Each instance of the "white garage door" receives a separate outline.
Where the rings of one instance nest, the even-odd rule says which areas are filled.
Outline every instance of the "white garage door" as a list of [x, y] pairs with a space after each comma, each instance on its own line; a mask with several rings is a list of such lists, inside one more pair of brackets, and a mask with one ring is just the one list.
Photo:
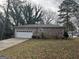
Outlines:
[[31, 32], [15, 32], [15, 37], [18, 38], [32, 38], [33, 33]]

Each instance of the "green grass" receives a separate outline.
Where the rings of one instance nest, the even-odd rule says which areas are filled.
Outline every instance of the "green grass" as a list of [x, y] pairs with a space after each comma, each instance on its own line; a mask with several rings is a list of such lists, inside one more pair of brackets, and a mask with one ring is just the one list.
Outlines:
[[3, 55], [9, 58], [10, 59], [79, 59], [79, 40], [77, 39], [73, 40], [29, 40], [20, 44], [17, 45], [13, 47], [7, 49], [0, 52], [0, 55]]

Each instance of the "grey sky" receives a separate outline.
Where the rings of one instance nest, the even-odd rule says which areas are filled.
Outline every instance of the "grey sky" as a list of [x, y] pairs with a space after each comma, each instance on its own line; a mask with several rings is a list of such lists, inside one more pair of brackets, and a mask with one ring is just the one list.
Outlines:
[[45, 9], [49, 9], [55, 12], [59, 11], [58, 10], [58, 7], [60, 4], [62, 0], [31, 0], [32, 2], [40, 5], [44, 7]]
[[[59, 11], [58, 10], [58, 8], [59, 2], [62, 0], [32, 0], [30, 1], [36, 4], [39, 4], [40, 5], [46, 9], [49, 9], [55, 12]], [[0, 4], [1, 4], [5, 3], [3, 2], [7, 0], [0, 0]]]
[[[58, 10], [58, 7], [61, 3], [63, 0], [29, 0], [32, 2], [36, 4], [38, 4], [45, 8], [45, 9], [49, 9], [55, 12], [59, 11]], [[0, 4], [3, 4], [5, 0], [0, 0]], [[79, 0], [74, 0], [77, 1]]]
[[2, 4], [7, 0], [0, 0], [0, 4]]
[[[33, 2], [37, 4], [39, 4], [44, 7], [44, 8], [49, 9], [55, 12], [57, 12], [59, 8], [58, 9], [59, 6], [62, 2], [63, 1], [65, 0], [30, 0]], [[73, 1], [79, 2], [79, 0], [75, 0]]]

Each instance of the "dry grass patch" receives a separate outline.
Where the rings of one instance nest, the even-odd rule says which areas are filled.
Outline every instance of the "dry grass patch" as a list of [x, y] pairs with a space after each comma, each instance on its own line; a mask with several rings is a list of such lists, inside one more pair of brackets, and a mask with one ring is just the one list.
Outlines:
[[17, 45], [13, 47], [7, 49], [0, 52], [0, 55], [2, 55], [6, 56], [10, 59], [79, 59], [79, 40], [77, 39], [75, 40], [29, 40], [23, 43]]

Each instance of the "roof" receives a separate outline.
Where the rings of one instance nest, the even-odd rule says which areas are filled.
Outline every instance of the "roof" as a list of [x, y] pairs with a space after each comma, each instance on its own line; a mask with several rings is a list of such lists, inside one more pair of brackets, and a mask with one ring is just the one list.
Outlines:
[[62, 26], [51, 24], [43, 24], [45, 25], [41, 24], [37, 25], [38, 24], [31, 24], [29, 25], [25, 25], [17, 26], [14, 28], [19, 28], [30, 27], [64, 27]]

